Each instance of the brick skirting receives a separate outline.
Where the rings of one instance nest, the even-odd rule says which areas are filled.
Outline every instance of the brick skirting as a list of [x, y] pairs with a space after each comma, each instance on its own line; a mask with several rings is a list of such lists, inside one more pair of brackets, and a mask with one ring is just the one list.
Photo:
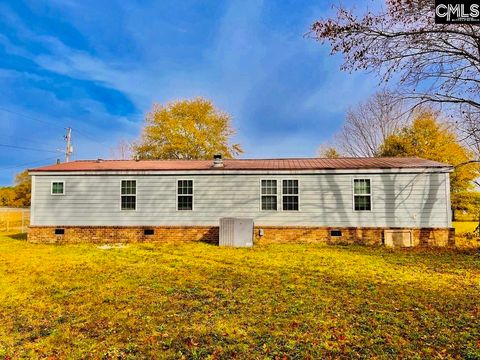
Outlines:
[[[188, 226], [182, 227], [174, 226], [154, 227], [106, 226], [30, 226], [28, 232], [28, 241], [39, 243], [111, 243], [134, 242], [180, 242], [199, 241], [218, 244], [219, 234], [219, 227], [207, 227]], [[279, 243], [322, 242], [336, 244], [352, 244], [379, 245], [383, 244], [384, 230], [408, 230], [412, 231], [413, 246], [449, 246], [455, 244], [454, 228], [413, 228], [409, 229], [401, 228], [341, 228], [319, 227], [303, 227], [257, 226], [254, 233], [256, 243]], [[332, 230], [341, 230], [341, 236], [333, 236]], [[55, 229], [63, 229], [64, 235], [55, 234]], [[144, 234], [146, 229], [153, 230], [153, 234], [149, 235]], [[263, 229], [263, 236], [260, 236], [260, 229]]]
[[[255, 240], [263, 242], [274, 242], [278, 243], [295, 242], [323, 242], [335, 244], [351, 244], [374, 245], [379, 245], [383, 244], [384, 234], [384, 230], [408, 230], [412, 232], [413, 246], [450, 246], [455, 244], [455, 235], [454, 228], [370, 228], [366, 227], [358, 228], [303, 227], [258, 227], [264, 229], [264, 236], [260, 237], [258, 231], [255, 231]], [[341, 236], [332, 236], [332, 231], [341, 230]]]

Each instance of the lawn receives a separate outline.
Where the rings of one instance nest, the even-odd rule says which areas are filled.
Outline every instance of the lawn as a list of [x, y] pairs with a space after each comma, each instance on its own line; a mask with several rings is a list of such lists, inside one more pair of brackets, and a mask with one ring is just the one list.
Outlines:
[[455, 221], [457, 222], [453, 222], [453, 226], [455, 229], [456, 234], [473, 233], [478, 225], [478, 221]]
[[227, 249], [201, 243], [177, 244], [133, 244], [110, 249], [91, 244], [79, 245], [39, 245], [8, 237], [0, 237], [0, 358], [204, 358], [219, 359], [242, 358], [367, 358], [480, 358], [480, 257], [478, 252], [446, 250], [390, 250], [378, 247], [334, 246], [307, 244], [258, 246], [253, 249]]
[[480, 249], [480, 238], [476, 235], [479, 235], [474, 231], [478, 225], [478, 221], [474, 222], [470, 221], [460, 221], [456, 222], [452, 222], [455, 229], [456, 237], [456, 246], [459, 248], [476, 248]]

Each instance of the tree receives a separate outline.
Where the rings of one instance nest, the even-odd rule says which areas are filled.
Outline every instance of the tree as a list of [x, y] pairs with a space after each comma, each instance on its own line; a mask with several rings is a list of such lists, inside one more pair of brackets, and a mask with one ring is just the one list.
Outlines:
[[426, 102], [444, 104], [459, 108], [464, 113], [480, 113], [480, 27], [469, 24], [448, 24], [444, 25], [434, 24], [434, 0], [385, 0], [386, 8], [376, 13], [368, 11], [362, 16], [356, 16], [353, 11], [343, 7], [339, 7], [335, 18], [318, 20], [312, 25], [310, 34], [321, 42], [330, 44], [332, 54], [340, 53], [344, 55], [344, 62], [341, 69], [351, 71], [360, 69], [375, 71], [380, 77], [381, 81], [398, 80], [400, 91], [404, 98], [414, 100], [415, 104], [422, 104]]
[[[416, 116], [411, 126], [404, 127], [399, 133], [390, 135], [381, 148], [380, 156], [415, 156], [450, 164], [455, 166], [468, 161], [472, 159], [472, 153], [460, 144], [455, 133], [446, 125], [437, 121], [438, 114], [431, 111], [424, 111]], [[464, 192], [471, 190], [473, 186], [472, 182], [478, 175], [478, 166], [474, 164], [458, 167], [453, 172], [450, 177], [451, 181], [451, 188], [452, 206], [453, 210], [462, 210], [465, 206], [462, 201], [462, 197], [465, 198]]]
[[26, 170], [16, 175], [14, 191], [15, 195], [14, 199], [13, 206], [18, 207], [26, 207], [30, 206], [31, 200], [31, 180], [27, 170]]
[[15, 197], [15, 191], [13, 187], [3, 187], [1, 188], [0, 189], [0, 206], [3, 207], [8, 207], [13, 206]]
[[405, 111], [402, 101], [397, 98], [394, 93], [387, 90], [383, 90], [376, 93], [365, 102], [360, 104], [354, 108], [350, 108], [347, 114], [345, 122], [340, 131], [335, 137], [341, 152], [354, 157], [360, 156], [367, 157], [373, 157], [378, 156], [380, 147], [388, 136], [396, 132], [404, 126], [408, 119], [408, 112]]
[[342, 156], [341, 155], [335, 147], [327, 145], [320, 145], [320, 146], [317, 151], [318, 156], [324, 158], [339, 158]]
[[463, 118], [461, 122], [456, 122], [457, 127], [464, 143], [474, 152], [476, 159], [480, 159], [480, 113], [473, 111], [464, 111]]
[[31, 198], [31, 180], [28, 174], [28, 169], [17, 174], [15, 178], [15, 186], [8, 187], [4, 187], [0, 188], [0, 206], [5, 207], [26, 207], [30, 206]]
[[221, 154], [226, 158], [232, 158], [243, 152], [239, 144], [230, 145], [229, 142], [234, 133], [232, 128], [230, 115], [215, 108], [211, 101], [201, 98], [191, 100], [183, 100], [169, 103], [165, 105], [156, 104], [146, 118], [145, 124], [140, 141], [133, 146], [134, 154], [141, 159], [211, 159], [216, 154]]
[[478, 218], [480, 210], [480, 193], [477, 191], [465, 191], [463, 192], [458, 192], [455, 197], [452, 198], [452, 208], [454, 211], [452, 215], [455, 221], [455, 211], [463, 211], [467, 213], [474, 218]]
[[123, 139], [121, 139], [118, 143], [115, 148], [111, 148], [110, 151], [111, 155], [113, 159], [126, 160], [131, 159], [132, 157], [132, 146], [127, 140]]

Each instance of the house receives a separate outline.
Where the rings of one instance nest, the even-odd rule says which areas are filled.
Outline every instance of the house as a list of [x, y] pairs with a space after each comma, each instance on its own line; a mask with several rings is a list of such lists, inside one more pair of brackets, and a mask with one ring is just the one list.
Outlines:
[[449, 181], [450, 165], [418, 158], [342, 158], [248, 159], [222, 160], [219, 155], [213, 160], [99, 160], [77, 161], [31, 169], [32, 186], [31, 224], [28, 237], [31, 242], [68, 242], [178, 241], [200, 240], [218, 242], [219, 219], [225, 217], [250, 218], [254, 220], [255, 241], [319, 241], [372, 244], [433, 245], [441, 246], [453, 243], [454, 234], [451, 224]]

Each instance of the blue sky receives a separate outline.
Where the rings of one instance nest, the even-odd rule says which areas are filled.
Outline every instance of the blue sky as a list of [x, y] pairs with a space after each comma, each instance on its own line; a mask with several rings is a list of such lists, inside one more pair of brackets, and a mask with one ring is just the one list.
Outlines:
[[333, 14], [331, 6], [336, 0], [300, 1], [264, 1], [250, 0], [228, 1], [136, 1], [64, 0], [34, 1], [9, 0], [0, 4], [0, 144], [30, 149], [0, 146], [0, 185], [10, 184], [15, 174], [25, 168], [54, 162], [57, 157], [64, 159], [56, 150], [64, 148], [63, 136], [67, 127], [73, 127], [74, 159], [112, 158], [112, 149], [122, 139], [132, 141], [138, 137], [144, 116], [153, 103], [202, 96], [213, 100], [216, 106], [232, 115], [237, 134], [234, 141], [241, 143], [245, 151], [242, 157], [287, 157], [314, 156], [318, 145], [331, 137], [341, 125], [347, 108], [365, 99], [377, 89], [377, 80], [371, 75], [358, 73], [348, 74], [338, 70], [342, 58], [329, 56], [329, 48], [304, 36], [313, 20]]

